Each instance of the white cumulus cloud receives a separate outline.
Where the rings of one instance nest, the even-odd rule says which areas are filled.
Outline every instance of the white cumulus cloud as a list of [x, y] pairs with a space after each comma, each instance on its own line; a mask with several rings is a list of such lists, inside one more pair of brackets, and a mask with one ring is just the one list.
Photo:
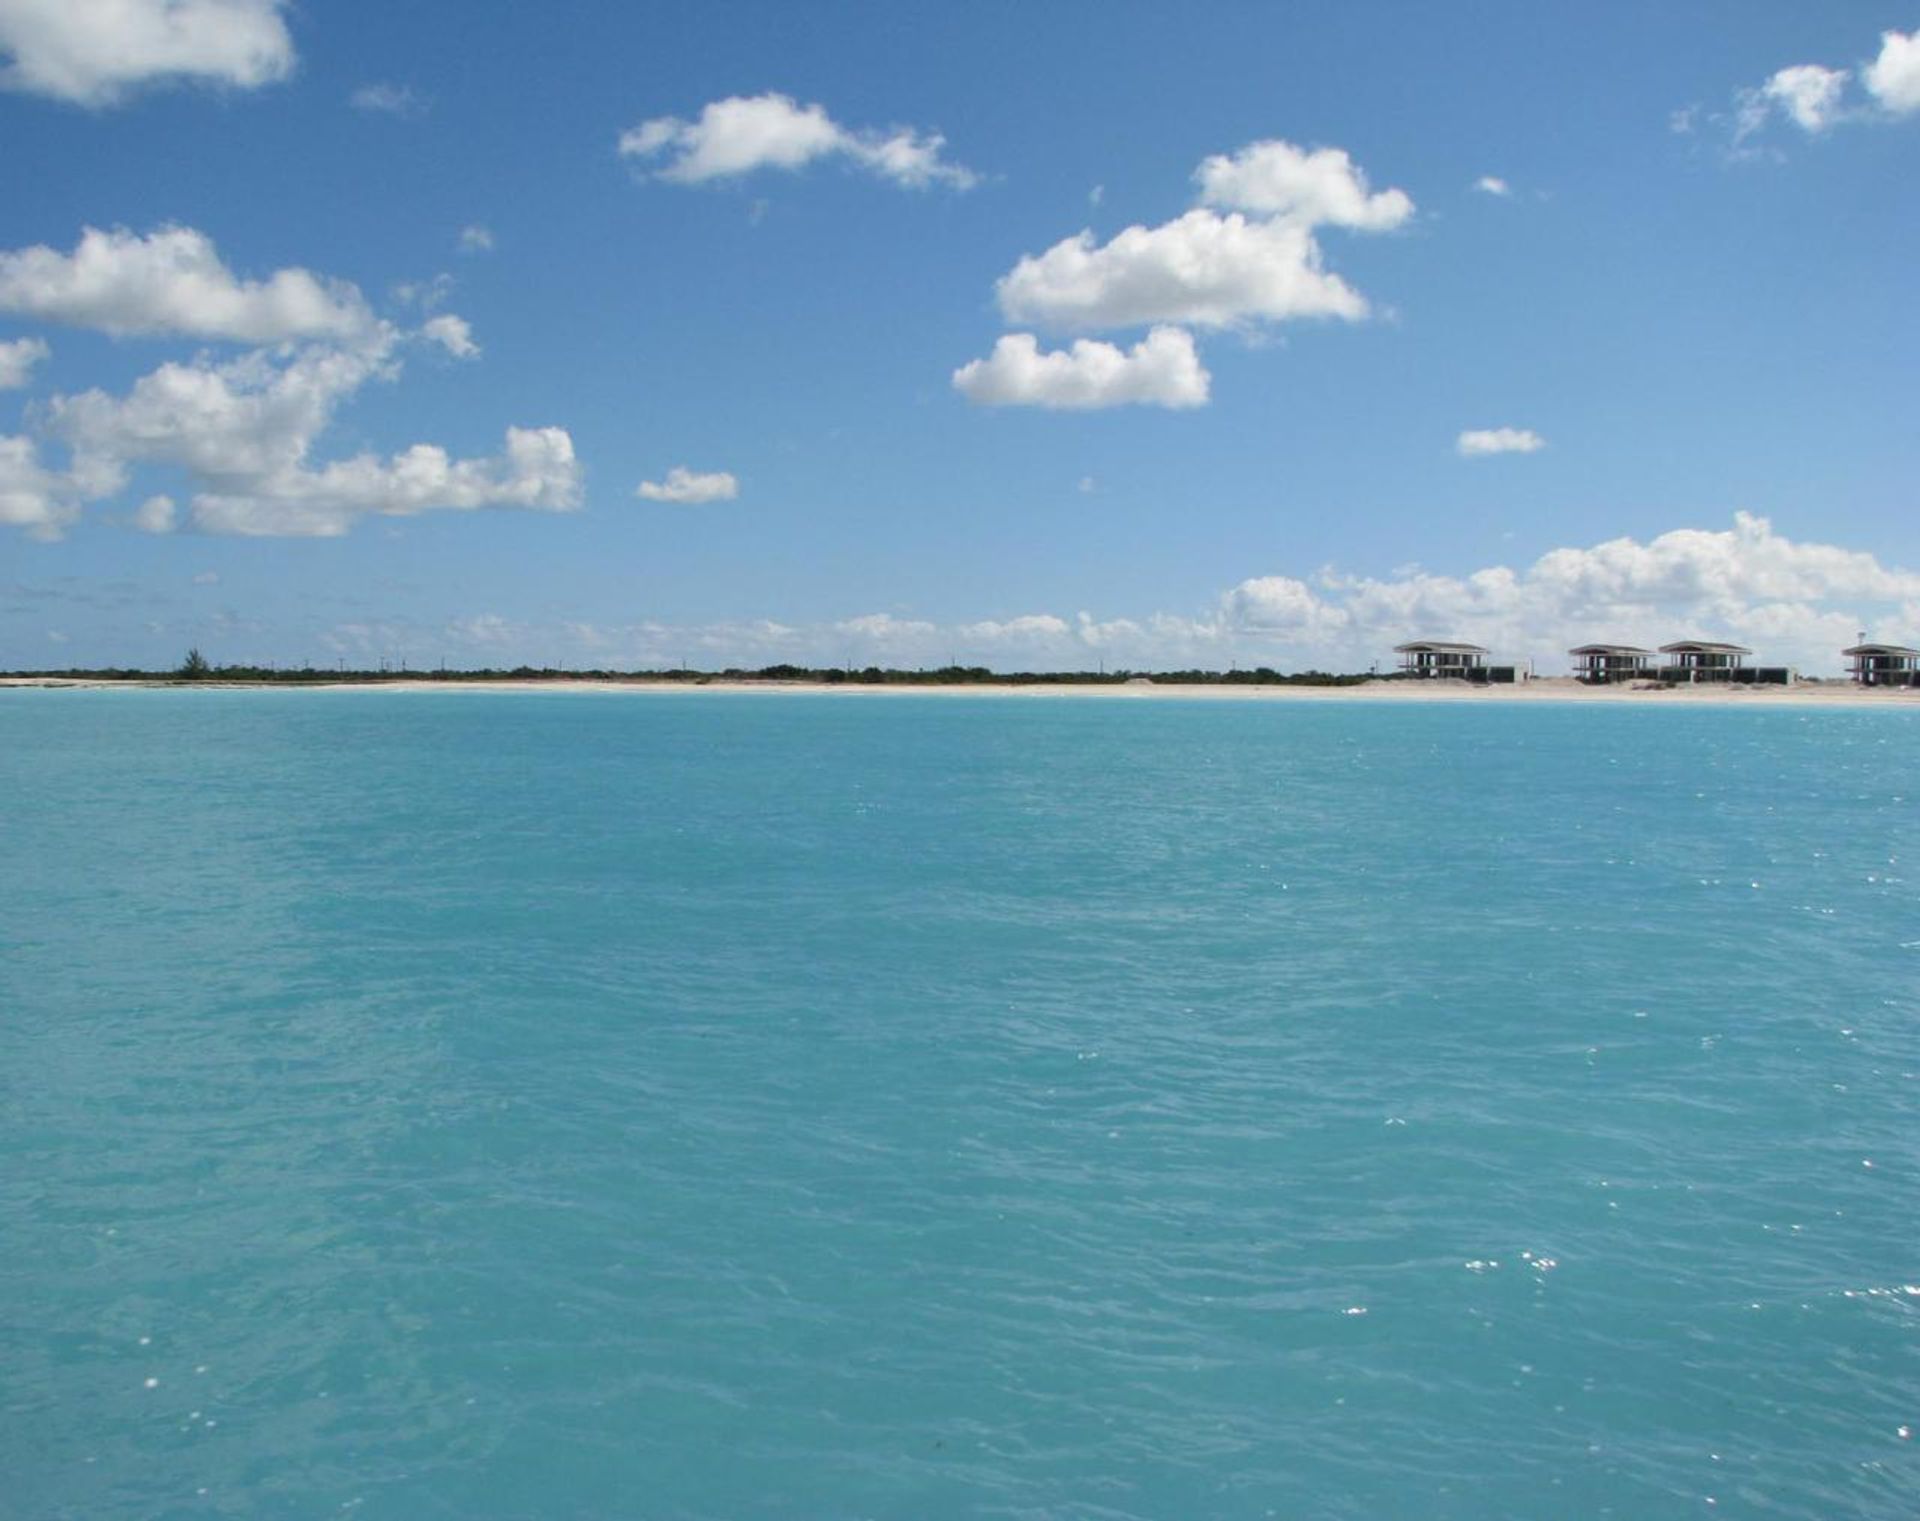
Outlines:
[[1412, 200], [1398, 188], [1372, 193], [1367, 178], [1345, 150], [1331, 147], [1307, 150], [1278, 139], [1253, 142], [1232, 155], [1212, 155], [1195, 172], [1203, 204], [1300, 221], [1308, 226], [1331, 225], [1366, 231], [1383, 231], [1402, 225], [1414, 212]]
[[482, 351], [473, 338], [470, 326], [465, 319], [451, 313], [442, 313], [428, 319], [421, 327], [421, 335], [442, 347], [455, 358], [468, 359], [477, 358]]
[[36, 338], [27, 338], [17, 340], [0, 342], [0, 390], [25, 388], [29, 383], [34, 366], [48, 358], [51, 350], [44, 341]]
[[115, 496], [140, 464], [184, 470], [195, 488], [190, 504], [191, 525], [205, 532], [253, 535], [335, 536], [366, 514], [401, 516], [432, 510], [470, 510], [493, 507], [565, 512], [580, 505], [581, 479], [570, 436], [561, 427], [509, 428], [499, 455], [457, 460], [439, 445], [417, 444], [385, 458], [369, 453], [317, 464], [312, 454], [340, 403], [370, 381], [398, 379], [397, 335], [384, 328], [356, 348], [313, 344], [292, 350], [257, 350], [220, 365], [203, 356], [187, 363], [169, 362], [139, 379], [124, 397], [97, 390], [52, 399], [45, 409], [45, 430], [71, 450], [65, 486], [55, 481], [54, 499], [66, 512], [39, 526], [55, 535], [73, 517], [72, 503]]
[[1070, 349], [1042, 352], [1034, 334], [1019, 333], [1002, 336], [988, 358], [973, 360], [953, 373], [953, 386], [972, 403], [988, 406], [1031, 406], [1062, 410], [1088, 410], [1135, 404], [1181, 409], [1203, 406], [1208, 401], [1210, 377], [1200, 362], [1190, 334], [1176, 327], [1156, 327], [1130, 350], [1092, 339], [1075, 340]]
[[189, 227], [165, 227], [142, 237], [124, 229], [104, 231], [88, 226], [70, 254], [42, 245], [0, 252], [0, 311], [101, 331], [114, 336], [174, 335], [265, 344], [307, 338], [345, 338], [366, 332], [373, 320], [357, 287], [298, 268], [281, 269], [261, 281], [240, 279], [223, 263], [209, 237]]
[[1064, 330], [1093, 330], [1174, 323], [1206, 329], [1316, 317], [1362, 320], [1371, 310], [1366, 299], [1327, 267], [1314, 230], [1325, 226], [1378, 233], [1402, 225], [1413, 215], [1413, 201], [1398, 188], [1375, 192], [1344, 149], [1302, 149], [1281, 140], [1265, 140], [1205, 160], [1194, 173], [1203, 204], [1160, 226], [1130, 225], [1103, 244], [1090, 229], [1022, 258], [996, 284], [997, 301], [1006, 320]]
[[723, 471], [704, 473], [695, 472], [682, 465], [671, 468], [663, 481], [643, 481], [636, 489], [636, 495], [647, 500], [684, 504], [696, 504], [736, 499], [739, 491], [738, 481], [733, 474]]
[[1338, 276], [1324, 269], [1320, 250], [1308, 228], [1287, 220], [1253, 220], [1238, 212], [1224, 215], [1202, 207], [1158, 227], [1129, 226], [1103, 246], [1086, 230], [1038, 255], [1024, 256], [996, 287], [1000, 310], [1009, 321], [1066, 329], [1098, 329], [1172, 322], [1217, 329], [1255, 320], [1279, 321], [1307, 317], [1363, 318], [1369, 303]]
[[22, 528], [33, 538], [56, 539], [78, 515], [79, 499], [72, 482], [43, 467], [34, 440], [21, 436], [0, 435], [0, 525]]
[[[1796, 64], [1776, 70], [1760, 87], [1736, 91], [1730, 115], [1711, 114], [1707, 119], [1730, 126], [1733, 158], [1752, 158], [1761, 151], [1745, 146], [1775, 119], [1788, 120], [1807, 134], [1819, 134], [1840, 123], [1859, 123], [1920, 112], [1920, 30], [1910, 34], [1889, 30], [1882, 33], [1879, 53], [1853, 70], [1813, 63]], [[1857, 78], [1865, 97], [1850, 105], [1847, 98], [1849, 82]]]
[[460, 252], [467, 253], [490, 252], [495, 246], [495, 238], [490, 229], [481, 224], [471, 224], [462, 228], [458, 236], [457, 245]]
[[1507, 427], [1489, 429], [1465, 430], [1456, 438], [1456, 450], [1462, 457], [1474, 457], [1510, 453], [1530, 453], [1545, 448], [1546, 440], [1532, 430]]
[[1762, 96], [1803, 130], [1812, 133], [1823, 131], [1832, 124], [1839, 111], [1848, 71], [1807, 64], [1784, 68], [1773, 74], [1761, 88]]
[[1505, 179], [1491, 175], [1480, 176], [1474, 183], [1473, 189], [1482, 193], [1502, 198], [1511, 196], [1511, 187]]
[[1148, 337], [1129, 351], [1108, 343], [1077, 341], [1070, 349], [1044, 354], [1032, 333], [1003, 335], [989, 357], [963, 366], [953, 377], [955, 386], [976, 404], [1082, 409], [1138, 402], [1178, 408], [1205, 405], [1210, 381], [1186, 329], [1240, 329], [1306, 318], [1364, 319], [1372, 309], [1364, 296], [1327, 267], [1315, 230], [1326, 226], [1377, 233], [1403, 225], [1414, 213], [1413, 201], [1400, 189], [1375, 190], [1345, 149], [1303, 147], [1270, 138], [1204, 160], [1193, 173], [1202, 204], [1159, 226], [1129, 225], [1103, 244], [1089, 228], [1019, 260], [994, 286], [1000, 312], [1009, 323], [1070, 332], [1147, 327]]
[[1346, 610], [1319, 597], [1306, 582], [1284, 575], [1267, 575], [1247, 579], [1223, 595], [1220, 612], [1228, 627], [1284, 637], [1309, 644], [1320, 644], [1345, 630], [1351, 622]]
[[63, 472], [42, 464], [36, 440], [28, 437], [0, 435], [0, 526], [22, 527], [30, 538], [56, 541], [79, 516], [83, 503], [117, 492], [123, 481], [112, 463], [74, 458]]
[[507, 428], [501, 455], [456, 461], [439, 445], [417, 444], [385, 460], [368, 453], [313, 469], [301, 467], [255, 481], [240, 480], [237, 490], [203, 492], [193, 499], [194, 524], [203, 531], [247, 535], [338, 536], [362, 515], [406, 516], [432, 510], [471, 510], [502, 507], [561, 512], [574, 510], [580, 503], [580, 477], [571, 439], [564, 428]]
[[0, 0], [0, 53], [8, 60], [0, 70], [0, 86], [93, 107], [109, 105], [142, 84], [179, 81], [254, 88], [285, 78], [294, 67], [295, 51], [282, 16], [286, 0]]
[[650, 119], [621, 134], [617, 149], [622, 156], [642, 160], [664, 159], [659, 178], [689, 184], [745, 175], [763, 169], [798, 170], [817, 160], [837, 158], [905, 187], [921, 188], [938, 183], [962, 190], [977, 184], [978, 175], [941, 157], [946, 143], [941, 135], [898, 126], [887, 130], [850, 129], [834, 121], [820, 104], [801, 105], [784, 94], [770, 93], [750, 97], [734, 96], [708, 103], [695, 121], [670, 116]]
[[133, 523], [140, 531], [156, 535], [173, 533], [178, 525], [177, 503], [171, 497], [163, 494], [157, 494], [144, 501], [134, 514]]
[[137, 380], [125, 397], [96, 389], [55, 399], [48, 405], [48, 430], [82, 457], [115, 465], [146, 460], [175, 465], [216, 483], [266, 478], [297, 468], [331, 420], [337, 405], [373, 378], [395, 378], [390, 339], [354, 352], [313, 345], [283, 359], [261, 350], [219, 365], [204, 357], [188, 362], [168, 362]]
[[1908, 35], [1889, 30], [1883, 33], [1881, 51], [1863, 73], [1863, 83], [1876, 102], [1886, 111], [1902, 115], [1920, 111], [1920, 29]]

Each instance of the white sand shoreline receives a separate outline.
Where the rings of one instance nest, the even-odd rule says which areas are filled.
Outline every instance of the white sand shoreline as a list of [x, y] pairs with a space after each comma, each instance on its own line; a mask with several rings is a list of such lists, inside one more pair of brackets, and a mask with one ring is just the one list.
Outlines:
[[669, 694], [779, 695], [859, 699], [904, 697], [1202, 701], [1420, 703], [1503, 705], [1546, 702], [1652, 706], [1864, 709], [1920, 712], [1920, 690], [1865, 689], [1838, 679], [1779, 688], [1587, 686], [1570, 678], [1542, 678], [1509, 686], [1480, 686], [1457, 681], [1373, 681], [1344, 687], [1150, 684], [1097, 685], [985, 683], [953, 686], [759, 681], [610, 681], [589, 679], [436, 681], [403, 678], [384, 682], [240, 683], [182, 683], [165, 680], [119, 681], [29, 676], [0, 678], [0, 688], [151, 691], [158, 690], [407, 693], [432, 692], [660, 695]]

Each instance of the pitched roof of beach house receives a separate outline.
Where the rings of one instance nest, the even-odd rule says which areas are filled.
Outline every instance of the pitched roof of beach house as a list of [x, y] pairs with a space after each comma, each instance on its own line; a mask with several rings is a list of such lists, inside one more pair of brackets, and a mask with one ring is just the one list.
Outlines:
[[1423, 652], [1477, 654], [1487, 654], [1488, 650], [1484, 647], [1469, 643], [1426, 640], [1417, 640], [1394, 646], [1396, 653], [1416, 653]]
[[1659, 652], [1664, 654], [1675, 653], [1710, 653], [1743, 655], [1753, 653], [1750, 649], [1735, 644], [1700, 640], [1684, 640], [1660, 646]]
[[1593, 643], [1572, 648], [1567, 652], [1572, 655], [1601, 655], [1644, 656], [1653, 653], [1643, 648], [1621, 644]]
[[1848, 656], [1891, 656], [1920, 657], [1920, 650], [1894, 644], [1876, 643], [1866, 643], [1843, 650], [1842, 654]]

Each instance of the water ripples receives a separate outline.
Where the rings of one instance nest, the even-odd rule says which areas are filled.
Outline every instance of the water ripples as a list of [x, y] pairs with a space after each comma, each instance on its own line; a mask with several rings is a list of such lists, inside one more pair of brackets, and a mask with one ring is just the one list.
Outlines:
[[1908, 715], [1134, 704], [169, 693], [17, 693], [0, 705], [0, 1169], [0, 1458], [21, 1516], [792, 1517], [1902, 1517], [1920, 1489], [1916, 1197], [1914, 891], [1899, 866], [1920, 847], [1910, 789], [1886, 785], [1920, 750]]

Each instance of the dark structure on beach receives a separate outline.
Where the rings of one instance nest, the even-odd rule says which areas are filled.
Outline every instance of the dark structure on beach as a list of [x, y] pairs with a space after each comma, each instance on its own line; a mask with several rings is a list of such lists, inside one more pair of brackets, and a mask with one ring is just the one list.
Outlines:
[[1661, 669], [1662, 678], [1671, 681], [1726, 681], [1742, 679], [1735, 674], [1741, 669], [1741, 658], [1752, 654], [1751, 649], [1733, 644], [1698, 640], [1684, 640], [1660, 646], [1659, 653], [1667, 658]]
[[1753, 654], [1750, 649], [1734, 644], [1701, 640], [1683, 640], [1661, 646], [1659, 653], [1666, 658], [1658, 673], [1660, 680], [1672, 684], [1689, 684], [1713, 682], [1784, 685], [1791, 684], [1792, 671], [1784, 667], [1761, 667], [1744, 664], [1742, 659]]
[[1568, 652], [1574, 661], [1576, 678], [1589, 684], [1613, 684], [1651, 676], [1652, 652], [1638, 647], [1615, 644], [1594, 643], [1573, 648]]
[[1422, 679], [1446, 678], [1461, 679], [1478, 684], [1515, 682], [1517, 669], [1512, 665], [1492, 666], [1486, 664], [1487, 649], [1471, 643], [1431, 640], [1418, 640], [1397, 645], [1394, 652], [1401, 657], [1400, 668], [1404, 676]]
[[1886, 686], [1905, 687], [1920, 686], [1920, 650], [1898, 645], [1879, 643], [1863, 643], [1842, 651], [1847, 659], [1850, 678], [1863, 686]]
[[1407, 675], [1419, 677], [1470, 677], [1470, 673], [1482, 668], [1488, 651], [1483, 647], [1467, 643], [1421, 640], [1401, 644], [1395, 647], [1395, 653], [1401, 656], [1401, 671]]

